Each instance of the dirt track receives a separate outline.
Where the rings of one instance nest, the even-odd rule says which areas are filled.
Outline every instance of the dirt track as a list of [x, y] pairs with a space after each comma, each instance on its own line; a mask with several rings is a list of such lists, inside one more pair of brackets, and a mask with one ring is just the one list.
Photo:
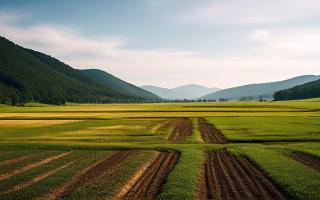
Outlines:
[[293, 152], [295, 153], [288, 154], [289, 157], [297, 161], [302, 163], [307, 166], [316, 170], [319, 172], [320, 172], [320, 159], [314, 156], [308, 155], [301, 153], [297, 152]]
[[198, 120], [198, 129], [200, 132], [202, 138], [204, 142], [211, 143], [226, 143], [226, 139], [225, 138], [220, 131], [216, 129], [213, 125], [206, 123], [204, 119], [200, 118]]
[[11, 164], [15, 164], [31, 158], [35, 156], [40, 155], [46, 153], [46, 151], [45, 151], [43, 152], [42, 152], [30, 155], [17, 158], [16, 158], [9, 160], [1, 162], [0, 161], [0, 166], [8, 165]]
[[38, 199], [48, 200], [52, 200], [59, 199], [65, 197], [72, 192], [79, 188], [84, 186], [94, 180], [100, 177], [104, 172], [113, 170], [113, 169], [123, 161], [128, 158], [132, 156], [137, 154], [139, 152], [131, 151], [116, 151], [111, 155], [101, 161], [99, 161], [95, 163], [89, 167], [84, 169], [75, 176], [68, 182], [60, 187], [55, 189], [43, 197]]
[[160, 152], [153, 162], [150, 163], [142, 173], [138, 172], [139, 176], [136, 180], [131, 186], [130, 188], [126, 188], [126, 192], [122, 195], [118, 196], [117, 199], [152, 199], [160, 190], [163, 183], [172, 169], [174, 168], [178, 161], [180, 156], [178, 153], [170, 152]]
[[71, 151], [69, 152], [63, 153], [59, 155], [50, 157], [38, 162], [33, 163], [21, 168], [8, 173], [4, 174], [1, 176], [0, 177], [0, 181], [4, 180], [21, 173], [29, 170], [40, 166], [48, 163], [73, 153], [73, 151]]
[[182, 119], [177, 119], [174, 125], [176, 126], [174, 128], [168, 139], [168, 141], [173, 141], [177, 142], [185, 140], [186, 137], [192, 135], [193, 129], [192, 124], [190, 120], [185, 118], [180, 118]]
[[212, 151], [206, 153], [207, 160], [203, 166], [201, 174], [201, 179], [199, 180], [198, 191], [198, 198], [201, 199], [285, 199], [284, 195], [258, 170], [245, 158], [241, 156], [235, 156], [231, 155], [226, 151]]
[[6, 191], [2, 192], [0, 192], [0, 195], [16, 191], [22, 189], [35, 183], [55, 173], [59, 171], [68, 167], [77, 161], [79, 160], [75, 160], [68, 163], [67, 164], [55, 169], [48, 172], [39, 176], [24, 183], [17, 185]]

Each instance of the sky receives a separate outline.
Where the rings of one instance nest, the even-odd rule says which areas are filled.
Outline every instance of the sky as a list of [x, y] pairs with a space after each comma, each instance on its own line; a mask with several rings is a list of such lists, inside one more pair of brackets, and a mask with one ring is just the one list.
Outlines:
[[56, 0], [52, 1], [34, 0], [0, 0], [0, 35], [21, 46], [39, 51], [52, 56], [77, 69], [100, 69], [112, 74], [128, 82], [139, 86], [148, 85], [170, 88], [188, 84], [197, 84], [209, 87], [227, 88], [254, 83], [259, 83], [283, 80], [302, 75], [320, 75], [320, 0], [314, 0], [172, 0]]

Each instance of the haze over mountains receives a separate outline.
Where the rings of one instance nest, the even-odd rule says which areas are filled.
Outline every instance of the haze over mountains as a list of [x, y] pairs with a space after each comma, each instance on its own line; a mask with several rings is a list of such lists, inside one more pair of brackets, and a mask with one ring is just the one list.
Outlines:
[[210, 88], [203, 86], [194, 84], [190, 84], [170, 89], [153, 86], [152, 85], [140, 86], [142, 88], [155, 94], [164, 99], [172, 99], [170, 100], [179, 99], [194, 99], [206, 94], [207, 94], [220, 90], [219, 88]]
[[201, 97], [199, 98], [204, 99], [213, 99], [226, 98], [229, 100], [238, 100], [242, 98], [240, 97], [252, 97], [252, 100], [261, 98], [268, 99], [272, 99], [275, 92], [293, 87], [299, 85], [303, 84], [320, 79], [320, 76], [312, 75], [303, 75], [305, 76], [301, 76], [282, 81], [266, 83], [254, 84], [247, 85], [231, 88], [218, 91]]

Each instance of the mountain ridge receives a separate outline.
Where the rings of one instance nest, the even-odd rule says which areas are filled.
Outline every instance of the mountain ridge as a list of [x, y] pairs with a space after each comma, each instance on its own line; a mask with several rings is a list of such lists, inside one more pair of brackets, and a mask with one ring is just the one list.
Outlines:
[[213, 99], [226, 98], [229, 100], [237, 100], [241, 98], [242, 97], [253, 97], [253, 99], [258, 99], [259, 97], [268, 98], [270, 99], [273, 98], [273, 94], [277, 91], [284, 89], [286, 89], [309, 82], [316, 80], [320, 78], [320, 76], [314, 75], [304, 75], [296, 77], [280, 81], [263, 83], [249, 84], [246, 85], [229, 88], [212, 93], [201, 97], [198, 99]]

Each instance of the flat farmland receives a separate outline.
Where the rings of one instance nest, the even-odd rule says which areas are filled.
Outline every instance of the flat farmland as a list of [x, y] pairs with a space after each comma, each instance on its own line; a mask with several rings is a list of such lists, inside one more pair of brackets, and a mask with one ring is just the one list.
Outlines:
[[270, 102], [167, 103], [151, 104], [69, 104], [63, 106], [53, 106], [33, 103], [22, 107], [0, 105], [0, 199], [174, 199], [320, 199], [320, 99], [309, 99], [300, 101]]

